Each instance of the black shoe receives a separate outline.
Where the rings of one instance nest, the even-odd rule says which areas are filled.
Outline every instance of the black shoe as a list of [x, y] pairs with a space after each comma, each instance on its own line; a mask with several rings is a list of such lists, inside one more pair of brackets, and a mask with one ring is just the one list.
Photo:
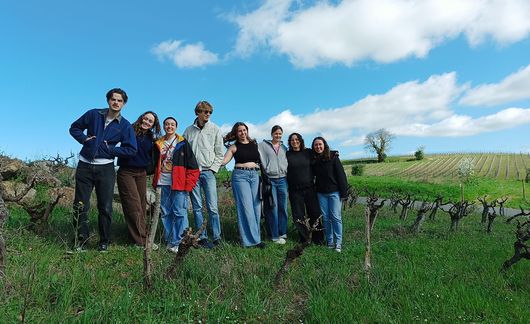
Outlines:
[[101, 252], [107, 252], [108, 250], [108, 244], [106, 243], [100, 243], [98, 246], [98, 251]]
[[254, 246], [255, 248], [264, 249], [266, 245], [264, 244], [266, 243], [261, 242]]
[[220, 245], [221, 244], [221, 240], [219, 239], [217, 239], [212, 242], [212, 243], [214, 247], [216, 247]]
[[212, 249], [213, 247], [212, 243], [209, 242], [208, 239], [204, 238], [205, 239], [201, 239], [198, 243], [198, 245], [206, 249]]

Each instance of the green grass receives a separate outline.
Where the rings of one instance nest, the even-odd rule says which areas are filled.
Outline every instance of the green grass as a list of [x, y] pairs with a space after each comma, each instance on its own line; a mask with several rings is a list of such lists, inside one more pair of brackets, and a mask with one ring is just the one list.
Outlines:
[[[344, 247], [341, 255], [323, 246], [310, 246], [290, 268], [279, 287], [273, 287], [274, 277], [284, 259], [286, 251], [293, 246], [296, 235], [291, 226], [288, 245], [282, 246], [270, 244], [263, 250], [241, 248], [238, 243], [234, 210], [224, 205], [222, 221], [225, 244], [214, 250], [192, 250], [172, 280], [166, 277], [165, 273], [174, 256], [163, 249], [154, 253], [154, 287], [149, 292], [143, 288], [142, 266], [142, 251], [129, 245], [123, 220], [117, 214], [113, 227], [115, 242], [107, 254], [95, 252], [96, 234], [91, 239], [91, 251], [71, 256], [64, 253], [71, 233], [68, 210], [58, 209], [52, 214], [50, 231], [39, 236], [27, 230], [29, 222], [24, 212], [13, 208], [5, 230], [8, 251], [7, 270], [9, 285], [1, 286], [0, 323], [17, 322], [25, 304], [26, 322], [125, 322], [129, 323], [190, 322], [270, 322], [339, 323], [364, 322], [372, 323], [437, 322], [466, 322], [513, 323], [529, 317], [530, 282], [527, 278], [530, 262], [522, 261], [504, 274], [498, 272], [502, 262], [513, 255], [513, 225], [496, 220], [492, 234], [486, 234], [477, 214], [462, 220], [459, 233], [449, 233], [449, 217], [441, 212], [434, 221], [426, 221], [422, 232], [415, 236], [403, 230], [412, 223], [415, 212], [404, 222], [398, 220], [398, 216], [385, 208], [377, 221], [372, 238], [373, 260], [372, 283], [367, 282], [363, 271], [364, 245], [362, 206], [348, 210], [343, 214], [344, 228]], [[91, 214], [90, 228], [95, 229], [95, 215]]]
[[[364, 190], [374, 191], [381, 197], [390, 197], [392, 193], [396, 192], [401, 193], [411, 193], [416, 199], [428, 201], [433, 201], [438, 195], [442, 195], [445, 201], [450, 200], [454, 201], [459, 200], [461, 191], [459, 182], [451, 179], [439, 182], [425, 182], [393, 177], [357, 176], [348, 178], [349, 183], [356, 188]], [[530, 207], [528, 199], [530, 193], [526, 193], [527, 200], [523, 199], [522, 186], [522, 182], [517, 180], [498, 180], [486, 178], [475, 177], [470, 183], [464, 185], [464, 195], [466, 200], [474, 200], [480, 196], [489, 195], [489, 200], [508, 196], [509, 199], [504, 206], [518, 209], [521, 205], [525, 209]], [[530, 186], [525, 183], [525, 191], [530, 190]]]

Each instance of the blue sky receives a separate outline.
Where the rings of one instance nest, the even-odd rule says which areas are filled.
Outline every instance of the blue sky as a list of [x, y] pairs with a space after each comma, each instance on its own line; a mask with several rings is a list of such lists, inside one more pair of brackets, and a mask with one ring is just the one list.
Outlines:
[[371, 155], [363, 149], [363, 138], [367, 133], [384, 127], [396, 135], [390, 154], [412, 154], [418, 146], [425, 146], [427, 153], [448, 152], [530, 152], [530, 0], [408, 0], [292, 1], [288, 0], [180, 1], [66, 1], [8, 0], [0, 2], [0, 106], [5, 119], [0, 131], [0, 152], [26, 160], [79, 152], [80, 146], [68, 134], [69, 125], [89, 108], [106, 107], [105, 92], [114, 87], [124, 88], [130, 96], [122, 114], [132, 122], [143, 112], [152, 109], [162, 118], [172, 115], [179, 121], [179, 134], [194, 120], [194, 105], [200, 100], [207, 100], [214, 105], [213, 121], [227, 131], [236, 121], [248, 122], [251, 136], [260, 140], [269, 137], [271, 125], [280, 124], [286, 133], [300, 132], [309, 143], [317, 134], [326, 137], [334, 149], [340, 150], [342, 159]]

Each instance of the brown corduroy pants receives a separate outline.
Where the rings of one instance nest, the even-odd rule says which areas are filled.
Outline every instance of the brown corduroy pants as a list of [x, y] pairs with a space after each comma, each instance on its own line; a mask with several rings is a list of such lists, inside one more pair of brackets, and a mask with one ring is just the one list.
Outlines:
[[120, 167], [117, 173], [117, 183], [124, 216], [130, 234], [136, 243], [140, 245], [145, 245], [147, 235], [146, 230], [146, 204], [147, 206], [146, 195], [147, 186], [146, 179], [146, 171], [142, 169], [129, 168], [125, 167]]

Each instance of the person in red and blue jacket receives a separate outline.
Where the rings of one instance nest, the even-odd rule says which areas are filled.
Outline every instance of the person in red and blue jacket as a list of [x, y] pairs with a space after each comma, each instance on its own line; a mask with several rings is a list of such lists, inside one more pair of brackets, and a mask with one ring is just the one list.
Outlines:
[[77, 238], [74, 242], [74, 250], [83, 251], [89, 236], [88, 221], [87, 214], [90, 207], [90, 197], [94, 187], [96, 192], [98, 213], [99, 243], [98, 250], [102, 252], [107, 251], [110, 240], [110, 231], [112, 219], [112, 204], [116, 174], [114, 168], [114, 158], [119, 157], [123, 158], [134, 156], [137, 152], [137, 145], [134, 131], [129, 122], [120, 114], [128, 99], [127, 94], [122, 89], [114, 88], [107, 92], [106, 96], [109, 107], [104, 109], [93, 109], [88, 111], [71, 124], [69, 131], [73, 138], [83, 145], [80, 154], [75, 176], [76, 181], [74, 203], [74, 227], [76, 231]]
[[187, 213], [188, 203], [188, 196], [197, 183], [200, 174], [199, 167], [191, 147], [184, 137], [175, 133], [178, 124], [175, 118], [171, 117], [167, 117], [163, 123], [165, 135], [155, 142], [155, 151], [157, 158], [152, 186], [161, 188], [161, 218], [164, 228], [167, 247], [171, 252], [177, 253], [179, 245], [183, 237], [184, 230], [188, 227], [188, 217]]

